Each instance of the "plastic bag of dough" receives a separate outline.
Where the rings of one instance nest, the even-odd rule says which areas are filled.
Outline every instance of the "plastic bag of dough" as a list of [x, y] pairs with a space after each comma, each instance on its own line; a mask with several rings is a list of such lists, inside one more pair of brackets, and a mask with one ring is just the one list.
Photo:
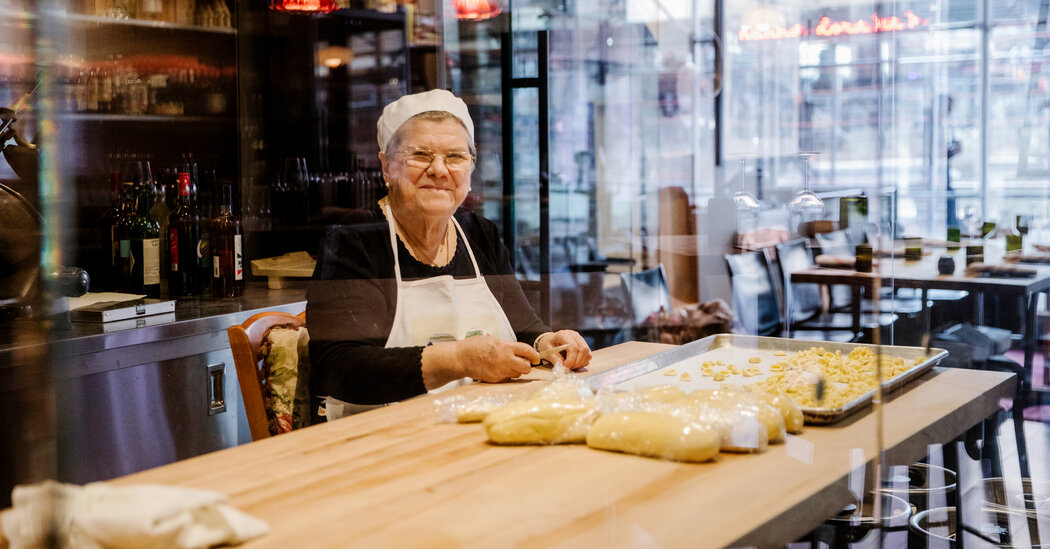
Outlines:
[[708, 461], [716, 456], [719, 449], [720, 435], [716, 428], [700, 424], [687, 418], [665, 413], [641, 411], [609, 413], [601, 416], [592, 424], [587, 434], [586, 441], [588, 447], [677, 461], [696, 462]]
[[719, 437], [721, 450], [729, 452], [763, 452], [768, 446], [768, 430], [757, 420], [757, 413], [717, 406], [687, 398], [667, 403], [654, 402], [645, 399], [647, 387], [625, 392], [614, 392], [606, 387], [599, 390], [596, 396], [600, 413], [605, 414], [640, 411], [666, 414], [687, 419], [709, 427], [715, 430]]
[[786, 441], [786, 431], [785, 422], [779, 411], [763, 401], [753, 393], [738, 391], [716, 390], [698, 390], [689, 394], [688, 399], [700, 402], [709, 402], [716, 406], [734, 409], [753, 415], [767, 430], [767, 438], [770, 443], [776, 443]]
[[768, 446], [768, 436], [767, 431], [753, 414], [749, 414], [744, 411], [728, 409], [686, 398], [668, 403], [653, 402], [644, 399], [645, 389], [638, 389], [628, 392], [612, 393], [602, 389], [598, 393], [599, 410], [604, 414], [623, 412], [650, 412], [671, 415], [704, 425], [714, 430], [719, 437], [719, 445], [721, 450], [729, 452], [763, 452]]
[[800, 407], [794, 399], [789, 396], [762, 392], [753, 393], [767, 404], [775, 408], [781, 415], [784, 421], [787, 433], [797, 434], [802, 432], [804, 423], [804, 416]]
[[512, 396], [503, 394], [485, 394], [471, 397], [460, 395], [435, 400], [434, 405], [440, 421], [451, 423], [467, 423], [480, 422], [491, 412], [504, 406], [512, 400]]
[[610, 413], [618, 412], [623, 410], [622, 402], [629, 393], [623, 392], [618, 392], [608, 387], [601, 387], [595, 393], [594, 400], [599, 416]]
[[593, 398], [594, 394], [588, 384], [565, 367], [558, 361], [552, 370], [553, 380], [541, 386], [528, 397], [531, 400], [587, 400]]
[[484, 419], [483, 424], [490, 441], [497, 444], [543, 444], [584, 443], [589, 428], [598, 415], [596, 404], [593, 400], [530, 400], [513, 402], [491, 413]]
[[677, 387], [669, 385], [636, 388], [632, 390], [615, 392], [609, 388], [600, 388], [596, 396], [601, 413], [608, 413], [623, 411], [651, 410], [653, 405], [672, 403], [687, 397], [687, 393]]
[[619, 412], [642, 411], [666, 411], [670, 409], [663, 405], [682, 399], [686, 394], [678, 388], [667, 386], [657, 386], [645, 388], [636, 388], [629, 391], [616, 391], [608, 387], [600, 388], [595, 395], [595, 399], [598, 405], [599, 414], [605, 414]]
[[687, 395], [685, 391], [678, 387], [670, 385], [660, 385], [641, 389], [639, 391], [639, 395], [644, 401], [663, 403], [668, 403], [685, 398]]
[[711, 402], [684, 399], [673, 403], [672, 414], [690, 418], [697, 423], [713, 427], [720, 436], [720, 449], [727, 452], [740, 453], [764, 452], [768, 446], [768, 429], [758, 420], [756, 411], [743, 407], [722, 406]]
[[565, 379], [556, 379], [541, 386], [528, 397], [528, 400], [551, 400], [574, 401], [581, 401], [593, 399], [594, 395], [588, 385], [578, 378], [569, 378]]
[[730, 392], [741, 391], [753, 394], [762, 401], [776, 409], [784, 419], [786, 431], [792, 434], [802, 433], [804, 422], [804, 416], [800, 406], [792, 397], [778, 393], [766, 392], [753, 386], [747, 386], [723, 384], [723, 389]]
[[607, 387], [602, 387], [596, 394], [596, 399], [599, 403], [599, 408], [601, 413], [610, 413], [620, 411], [633, 411], [641, 409], [657, 403], [651, 402], [645, 399], [642, 391], [636, 389], [629, 391], [616, 391]]

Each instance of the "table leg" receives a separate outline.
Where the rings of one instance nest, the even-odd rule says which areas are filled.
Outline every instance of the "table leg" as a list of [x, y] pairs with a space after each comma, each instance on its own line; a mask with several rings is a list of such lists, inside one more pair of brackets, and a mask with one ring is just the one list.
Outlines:
[[1037, 309], [1039, 293], [1029, 293], [1026, 297], [1025, 326], [1024, 335], [1024, 357], [1025, 381], [1030, 383], [1036, 346], [1037, 334], [1036, 336], [1037, 314]]
[[861, 324], [862, 294], [862, 289], [860, 285], [851, 285], [852, 299], [852, 308], [851, 308], [854, 337], [855, 337], [863, 331]]
[[984, 307], [984, 293], [975, 291], [974, 293], [973, 306], [973, 321], [975, 325], [983, 325]]
[[[960, 457], [957, 461], [956, 477], [957, 485], [956, 510], [955, 517], [956, 521], [955, 528], [955, 542], [954, 547], [957, 549], [964, 549], [969, 537], [965, 531], [964, 526], [969, 515], [967, 512], [971, 506], [965, 497], [964, 482], [971, 481], [967, 478], [967, 474], [963, 470], [962, 464], [963, 460], [962, 456], [971, 455], [966, 451], [968, 442], [972, 441], [973, 427], [966, 434], [966, 439], [956, 443], [956, 455]], [[979, 454], [975, 459], [980, 461]]]
[[927, 335], [931, 338], [933, 337], [931, 324], [932, 324], [930, 307], [928, 305], [928, 289], [924, 286], [921, 290], [921, 294], [923, 323], [923, 333]]

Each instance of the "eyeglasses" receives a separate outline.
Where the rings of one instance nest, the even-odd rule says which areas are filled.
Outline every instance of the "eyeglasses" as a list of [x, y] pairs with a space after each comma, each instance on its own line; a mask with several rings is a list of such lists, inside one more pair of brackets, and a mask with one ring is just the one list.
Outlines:
[[431, 150], [422, 148], [414, 148], [401, 151], [405, 158], [405, 163], [410, 167], [418, 169], [428, 169], [437, 157], [442, 157], [445, 165], [449, 171], [458, 172], [467, 171], [475, 159], [474, 155], [464, 151], [453, 151], [443, 154], [438, 154]]

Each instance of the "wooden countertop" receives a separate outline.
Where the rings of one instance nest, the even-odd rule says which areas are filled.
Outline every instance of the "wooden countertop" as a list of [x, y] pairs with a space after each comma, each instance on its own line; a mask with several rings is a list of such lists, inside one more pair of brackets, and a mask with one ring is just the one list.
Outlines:
[[[804, 433], [757, 455], [721, 455], [711, 464], [682, 464], [593, 450], [584, 446], [504, 447], [488, 445], [482, 426], [438, 423], [432, 401], [445, 395], [425, 396], [346, 419], [198, 457], [117, 479], [113, 483], [165, 483], [227, 492], [235, 506], [267, 521], [273, 531], [245, 547], [505, 547], [657, 546], [666, 547], [779, 546], [806, 533], [851, 500], [846, 480], [875, 454], [874, 418], [869, 409], [830, 427], [807, 427]], [[908, 463], [925, 455], [929, 444], [946, 442], [996, 410], [999, 399], [1010, 396], [1014, 384], [1010, 374], [956, 369], [935, 369], [894, 394], [885, 408], [885, 439], [889, 463]], [[669, 346], [632, 342], [597, 351], [589, 370], [592, 374], [658, 352]], [[464, 395], [489, 391], [526, 393], [551, 374], [536, 369], [529, 380], [497, 385], [476, 384], [455, 390]]]

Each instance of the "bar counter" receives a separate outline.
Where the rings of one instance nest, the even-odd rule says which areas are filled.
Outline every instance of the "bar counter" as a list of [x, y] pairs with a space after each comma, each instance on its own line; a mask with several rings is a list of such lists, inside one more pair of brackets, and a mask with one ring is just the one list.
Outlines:
[[[109, 332], [103, 323], [69, 321], [67, 314], [57, 315], [50, 320], [47, 336], [48, 351], [58, 367], [57, 374], [72, 373], [60, 359], [122, 349], [144, 344], [152, 344], [219, 332], [225, 337], [225, 331], [228, 326], [242, 322], [250, 316], [263, 310], [279, 310], [296, 313], [305, 309], [305, 282], [293, 288], [277, 290], [268, 289], [265, 282], [247, 283], [244, 295], [238, 298], [212, 299], [207, 297], [169, 298], [177, 301], [173, 321], [165, 323]], [[0, 363], [11, 353], [27, 351], [26, 340], [20, 336], [30, 330], [28, 326], [32, 321], [15, 321], [0, 325]], [[89, 365], [79, 364], [75, 373], [98, 373], [121, 363], [126, 364], [134, 360], [131, 356], [121, 354], [121, 360], [100, 360]], [[158, 361], [157, 349], [154, 345], [150, 350], [150, 357]], [[205, 345], [197, 350], [210, 349], [216, 345]], [[175, 356], [181, 356], [184, 351], [175, 351]], [[221, 340], [216, 348], [224, 348]]]
[[70, 322], [66, 313], [43, 321], [16, 321], [0, 325], [0, 387], [13, 413], [25, 413], [16, 403], [25, 396], [18, 391], [30, 384], [26, 376], [50, 375], [49, 391], [54, 400], [53, 417], [41, 417], [55, 433], [58, 458], [55, 475], [61, 481], [81, 483], [112, 478], [251, 441], [226, 330], [262, 310], [278, 310], [297, 314], [305, 308], [305, 282], [284, 290], [269, 290], [264, 282], [247, 284], [243, 297], [226, 299], [177, 298], [174, 318], [160, 324], [114, 330], [119, 324]]
[[[234, 505], [270, 523], [271, 532], [244, 547], [506, 547], [654, 546], [669, 547], [778, 546], [802, 536], [853, 499], [847, 487], [851, 473], [860, 473], [875, 454], [875, 418], [870, 408], [832, 426], [807, 426], [803, 433], [756, 456], [720, 454], [714, 463], [684, 464], [593, 450], [581, 445], [542, 447], [501, 447], [488, 444], [482, 426], [439, 423], [433, 400], [453, 393], [424, 396], [356, 416], [201, 456], [116, 479], [115, 483], [160, 483], [219, 490], [229, 495]], [[926, 455], [930, 444], [947, 442], [995, 411], [1001, 398], [1010, 397], [1014, 384], [1011, 374], [937, 368], [888, 396], [884, 410], [887, 463], [909, 463]], [[667, 345], [631, 342], [596, 351], [591, 365], [581, 375], [593, 374], [667, 349]], [[528, 393], [551, 374], [538, 368], [524, 380], [496, 385], [476, 384], [454, 390], [465, 395], [493, 392]]]

